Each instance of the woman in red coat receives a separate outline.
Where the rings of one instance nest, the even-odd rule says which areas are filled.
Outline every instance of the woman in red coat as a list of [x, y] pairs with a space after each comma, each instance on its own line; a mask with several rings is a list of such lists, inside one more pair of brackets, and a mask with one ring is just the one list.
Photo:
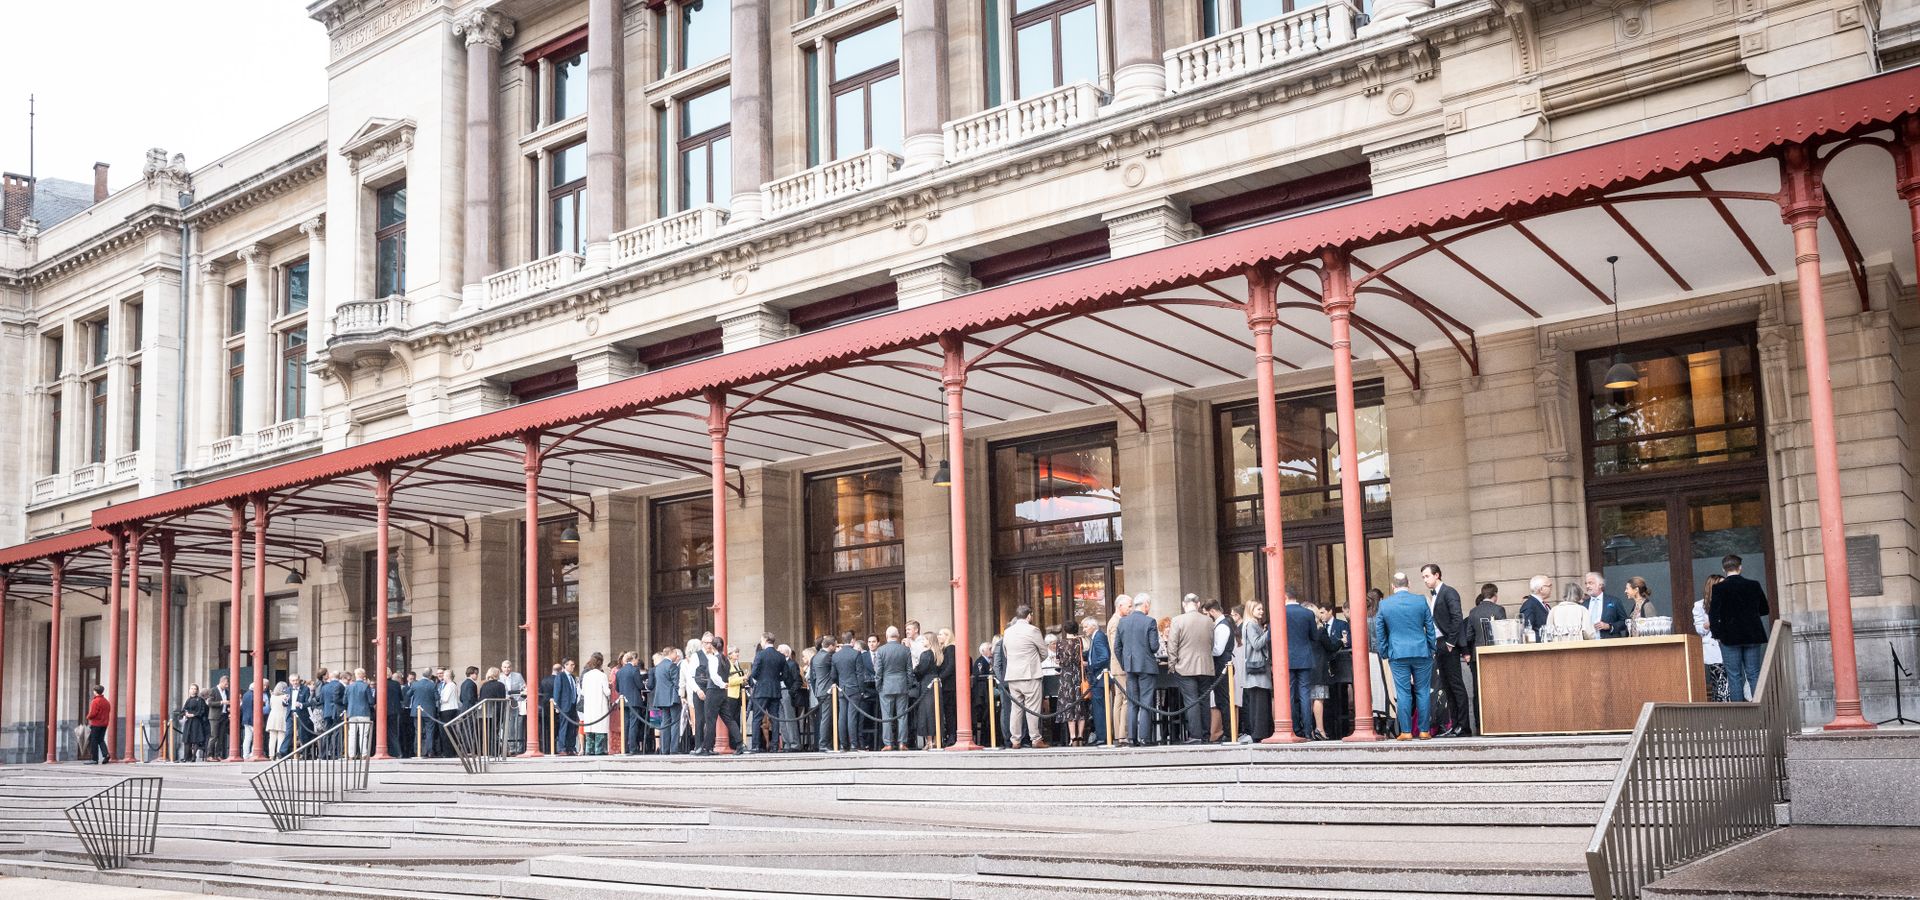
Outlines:
[[111, 753], [107, 748], [105, 738], [108, 726], [112, 719], [112, 705], [104, 696], [104, 686], [96, 685], [92, 688], [93, 696], [89, 702], [86, 719], [89, 729], [87, 764], [103, 764], [111, 762]]

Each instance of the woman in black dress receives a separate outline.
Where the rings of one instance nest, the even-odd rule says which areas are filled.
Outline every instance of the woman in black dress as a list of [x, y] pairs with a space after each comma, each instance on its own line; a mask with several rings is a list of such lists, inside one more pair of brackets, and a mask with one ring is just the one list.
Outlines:
[[1089, 717], [1089, 709], [1086, 701], [1084, 673], [1085, 665], [1083, 645], [1078, 632], [1062, 629], [1056, 640], [1059, 675], [1056, 698], [1060, 718], [1065, 724], [1071, 746], [1085, 746]]
[[957, 660], [963, 655], [955, 650], [953, 633], [950, 628], [942, 627], [937, 631], [936, 674], [940, 684], [941, 720], [940, 725], [942, 732], [940, 746], [950, 746], [955, 740], [957, 715]]
[[201, 698], [198, 685], [189, 685], [187, 698], [184, 704], [184, 715], [181, 733], [181, 740], [185, 747], [184, 758], [188, 761], [204, 761], [208, 736], [208, 723], [209, 709], [205, 700]]
[[931, 737], [935, 727], [934, 700], [928, 695], [932, 691], [937, 669], [936, 653], [932, 636], [923, 634], [916, 637], [910, 645], [911, 659], [912, 700], [915, 704], [912, 719], [912, 731], [917, 749], [934, 749], [935, 743]]

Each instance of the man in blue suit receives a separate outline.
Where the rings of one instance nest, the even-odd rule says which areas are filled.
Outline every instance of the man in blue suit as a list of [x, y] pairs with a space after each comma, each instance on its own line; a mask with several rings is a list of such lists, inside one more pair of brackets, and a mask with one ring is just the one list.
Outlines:
[[[323, 679], [316, 687], [322, 714], [321, 732], [331, 731], [344, 720], [346, 695], [345, 684], [342, 680], [342, 671], [323, 675]], [[340, 755], [341, 742], [334, 738], [322, 752], [330, 758]]]
[[857, 718], [865, 680], [863, 655], [852, 631], [844, 631], [841, 636], [839, 646], [833, 657], [833, 670], [841, 707], [839, 715], [839, 749], [843, 752], [857, 749], [860, 730]]
[[413, 722], [416, 756], [423, 758], [434, 757], [438, 730], [432, 723], [437, 721], [436, 714], [438, 703], [439, 684], [431, 668], [423, 669], [418, 679], [411, 683], [407, 689], [410, 703], [414, 713]]
[[1417, 720], [1419, 740], [1431, 737], [1432, 715], [1430, 692], [1435, 639], [1433, 616], [1424, 599], [1408, 590], [1408, 575], [1396, 571], [1391, 582], [1396, 591], [1381, 602], [1376, 622], [1381, 644], [1389, 661], [1395, 684], [1395, 695], [1398, 700], [1399, 740], [1411, 740]]
[[[748, 695], [750, 706], [746, 732], [747, 744], [742, 753], [767, 752], [774, 749], [767, 745], [780, 739], [780, 724], [772, 719], [779, 714], [785, 671], [786, 659], [778, 650], [778, 641], [773, 633], [765, 632], [751, 664]], [[767, 735], [766, 742], [762, 741], [763, 726]]]
[[659, 735], [658, 752], [662, 754], [677, 754], [681, 751], [682, 707], [679, 696], [680, 665], [675, 656], [677, 650], [670, 648], [662, 653], [651, 674], [651, 703], [655, 713]]
[[1311, 738], [1313, 731], [1311, 692], [1314, 655], [1312, 639], [1317, 627], [1317, 619], [1313, 612], [1301, 604], [1290, 589], [1285, 594], [1284, 618], [1293, 730], [1298, 737]]
[[556, 748], [559, 755], [568, 756], [575, 755], [578, 730], [580, 693], [573, 659], [569, 658], [562, 661], [561, 672], [555, 675], [552, 699], [556, 713]]
[[1091, 716], [1094, 745], [1103, 745], [1106, 741], [1108, 694], [1105, 679], [1111, 660], [1110, 646], [1106, 634], [1096, 617], [1088, 616], [1081, 621], [1081, 631], [1087, 650], [1085, 677], [1092, 695]]
[[373, 719], [375, 715], [377, 698], [374, 687], [368, 682], [363, 669], [355, 669], [343, 687], [343, 707], [347, 723], [348, 755], [355, 758], [370, 756], [373, 743]]
[[1626, 606], [1619, 597], [1606, 593], [1604, 576], [1597, 572], [1587, 572], [1584, 578], [1584, 597], [1589, 616], [1589, 623], [1601, 639], [1623, 638], [1629, 636], [1626, 624]]
[[622, 713], [624, 733], [623, 747], [626, 755], [637, 755], [641, 752], [643, 741], [643, 727], [646, 707], [643, 702], [643, 683], [646, 675], [637, 664], [638, 656], [636, 652], [630, 651], [622, 656], [622, 664], [615, 675], [615, 689], [625, 704]]
[[287, 756], [297, 744], [303, 746], [313, 737], [310, 726], [310, 711], [316, 699], [312, 690], [299, 675], [290, 676], [288, 728], [283, 739], [280, 756]]
[[1153, 709], [1159, 665], [1156, 655], [1161, 645], [1158, 627], [1152, 617], [1136, 609], [1121, 619], [1115, 633], [1113, 653], [1122, 671], [1128, 674], [1125, 683], [1131, 714], [1129, 735], [1132, 746], [1147, 746], [1153, 734]]

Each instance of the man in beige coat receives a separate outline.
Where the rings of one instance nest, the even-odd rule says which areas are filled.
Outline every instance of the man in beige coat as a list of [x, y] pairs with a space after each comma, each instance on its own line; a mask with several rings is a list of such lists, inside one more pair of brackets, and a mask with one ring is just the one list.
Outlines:
[[1214, 622], [1198, 610], [1198, 598], [1189, 593], [1182, 601], [1183, 612], [1173, 619], [1169, 627], [1167, 650], [1168, 665], [1175, 677], [1184, 709], [1185, 735], [1183, 743], [1196, 744], [1204, 742], [1206, 711], [1201, 701], [1214, 675], [1213, 658], [1213, 640]]
[[1039, 711], [1042, 701], [1042, 665], [1048, 652], [1041, 631], [1030, 623], [1031, 609], [1027, 604], [1016, 607], [1014, 617], [1003, 633], [1001, 650], [1006, 660], [1005, 679], [1007, 690], [1016, 705], [1009, 712], [1009, 747], [1017, 748], [1021, 746], [1023, 734], [1029, 747], [1042, 748], [1048, 746], [1040, 737]]

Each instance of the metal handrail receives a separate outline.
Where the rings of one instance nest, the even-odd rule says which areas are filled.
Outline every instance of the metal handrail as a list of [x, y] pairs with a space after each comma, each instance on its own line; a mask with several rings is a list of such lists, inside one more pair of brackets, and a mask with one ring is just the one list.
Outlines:
[[365, 723], [343, 722], [310, 739], [248, 780], [279, 832], [298, 830], [307, 818], [319, 815], [324, 804], [341, 800], [347, 792], [367, 790], [370, 760], [364, 755], [348, 755], [346, 736], [349, 728], [368, 727]]
[[475, 705], [443, 723], [435, 719], [428, 720], [438, 729], [442, 737], [450, 742], [467, 774], [482, 774], [487, 772], [491, 759], [505, 759], [505, 725], [510, 716], [510, 699], [504, 698], [478, 700]]
[[67, 808], [65, 814], [70, 826], [82, 843], [97, 869], [105, 870], [123, 867], [130, 856], [154, 853], [163, 778], [156, 776], [127, 778]]
[[1792, 663], [1791, 624], [1775, 619], [1752, 701], [1736, 703], [1647, 703], [1643, 709], [1585, 855], [1595, 900], [1637, 900], [1646, 886], [1685, 864], [1779, 826], [1773, 805], [1787, 800], [1786, 737], [1800, 726]]

